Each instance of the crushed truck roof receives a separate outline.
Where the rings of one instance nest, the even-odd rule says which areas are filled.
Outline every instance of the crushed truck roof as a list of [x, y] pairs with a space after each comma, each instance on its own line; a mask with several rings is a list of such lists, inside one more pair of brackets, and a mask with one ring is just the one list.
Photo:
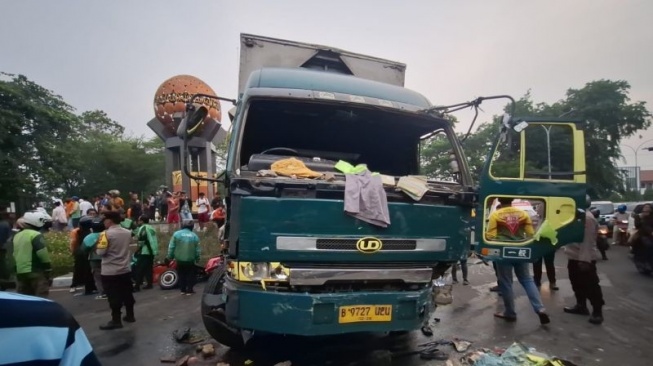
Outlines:
[[417, 92], [397, 86], [355, 77], [355, 76], [298, 68], [263, 68], [253, 72], [248, 80], [246, 88], [278, 88], [308, 90], [347, 94], [381, 99], [408, 104], [422, 108], [432, 107], [427, 98]]

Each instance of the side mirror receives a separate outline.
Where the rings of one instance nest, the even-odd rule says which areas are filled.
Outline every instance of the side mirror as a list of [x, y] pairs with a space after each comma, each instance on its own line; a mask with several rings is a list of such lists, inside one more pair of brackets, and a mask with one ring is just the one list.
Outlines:
[[191, 137], [197, 130], [201, 124], [207, 116], [209, 111], [206, 107], [202, 106], [196, 109], [192, 105], [187, 108], [186, 115], [180, 124], [177, 130], [177, 136], [181, 138]]

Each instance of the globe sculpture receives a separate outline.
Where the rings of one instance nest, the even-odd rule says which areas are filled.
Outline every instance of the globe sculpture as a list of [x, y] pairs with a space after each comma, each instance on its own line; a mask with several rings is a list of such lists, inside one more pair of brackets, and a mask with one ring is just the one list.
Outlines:
[[[155, 94], [153, 104], [156, 118], [163, 124], [168, 133], [175, 134], [179, 117], [175, 121], [175, 117], [183, 116], [186, 108], [186, 103], [190, 101], [191, 97], [196, 94], [205, 94], [215, 96], [214, 90], [201, 80], [193, 76], [187, 75], [178, 75], [164, 81], [158, 88]], [[198, 133], [202, 133], [202, 129], [208, 124], [214, 123], [221, 120], [221, 109], [220, 104], [217, 100], [204, 97], [200, 97], [195, 100], [195, 107], [197, 108], [202, 105], [208, 108], [209, 112], [204, 122], [199, 128]]]

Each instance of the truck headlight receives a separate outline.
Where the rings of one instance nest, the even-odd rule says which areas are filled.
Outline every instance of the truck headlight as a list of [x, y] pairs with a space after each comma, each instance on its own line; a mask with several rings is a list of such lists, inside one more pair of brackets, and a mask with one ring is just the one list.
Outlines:
[[259, 281], [263, 279], [268, 278], [270, 273], [269, 269], [269, 265], [266, 263], [259, 263], [253, 262], [255, 263], [243, 263], [241, 266], [241, 274], [248, 279], [254, 281]]
[[258, 262], [239, 262], [237, 265], [238, 271], [238, 275], [236, 279], [242, 281], [248, 281], [257, 282], [263, 280], [270, 281], [268, 280], [277, 281], [288, 281], [289, 270], [281, 265], [281, 263], [276, 262], [272, 263]]

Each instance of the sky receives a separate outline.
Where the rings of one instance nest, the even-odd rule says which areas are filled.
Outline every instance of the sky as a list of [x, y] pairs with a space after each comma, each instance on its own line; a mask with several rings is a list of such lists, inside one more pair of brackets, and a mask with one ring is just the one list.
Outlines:
[[[599, 79], [625, 80], [631, 83], [631, 100], [645, 101], [653, 111], [653, 2], [645, 0], [522, 1], [518, 0], [468, 1], [425, 0], [419, 1], [358, 0], [321, 2], [280, 0], [274, 1], [171, 0], [107, 1], [73, 0], [0, 0], [0, 71], [24, 75], [60, 95], [79, 112], [101, 108], [135, 135], [153, 136], [146, 124], [154, 115], [152, 103], [155, 91], [164, 80], [179, 74], [190, 74], [203, 80], [221, 96], [237, 98], [240, 32], [304, 42], [320, 44], [406, 63], [406, 86], [423, 94], [435, 105], [453, 104], [488, 95], [508, 94], [518, 98], [530, 89], [534, 101], [551, 103], [563, 98], [567, 89], [583, 87], [587, 82]], [[623, 142], [624, 165], [634, 165], [635, 156], [631, 148], [653, 146], [652, 129]], [[486, 121], [503, 109], [501, 102], [487, 102], [478, 121]], [[642, 169], [653, 169], [653, 152], [638, 150], [638, 163]], [[467, 130], [472, 115], [468, 112], [459, 114], [459, 130]], [[231, 107], [223, 103], [223, 111]]]

